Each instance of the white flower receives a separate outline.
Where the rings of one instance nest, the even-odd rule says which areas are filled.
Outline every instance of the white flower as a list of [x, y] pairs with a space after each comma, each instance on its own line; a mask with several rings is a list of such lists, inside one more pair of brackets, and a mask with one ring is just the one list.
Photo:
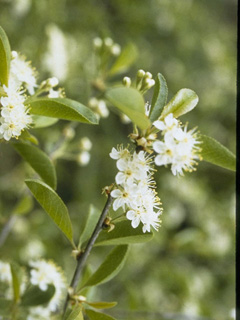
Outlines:
[[152, 123], [158, 129], [164, 131], [168, 131], [168, 132], [175, 129], [178, 125], [178, 120], [174, 118], [172, 112], [165, 117], [163, 121], [158, 120]]
[[28, 316], [27, 315], [27, 320], [43, 320], [50, 319], [51, 311], [47, 308], [40, 306], [36, 307], [34, 307], [30, 308], [30, 312]]
[[50, 261], [39, 260], [35, 261], [32, 261], [28, 264], [33, 268], [30, 272], [31, 277], [30, 282], [34, 285], [38, 285], [42, 291], [46, 291], [51, 283], [55, 288], [55, 292], [47, 307], [50, 311], [55, 312], [58, 308], [61, 302], [61, 298], [63, 294], [63, 292], [66, 288], [65, 280], [62, 273], [61, 269], [52, 262]]
[[23, 84], [25, 85], [30, 95], [34, 95], [34, 88], [37, 87], [36, 81], [35, 72], [32, 67], [31, 68], [30, 62], [26, 62], [24, 57], [17, 55], [11, 60], [10, 69], [10, 82], [12, 78], [13, 79], [12, 81], [19, 85], [19, 87]]
[[123, 149], [122, 146], [117, 149], [113, 148], [109, 156], [118, 162], [116, 164], [119, 171], [116, 176], [115, 179], [117, 185], [117, 189], [115, 189], [111, 192], [111, 196], [115, 199], [113, 203], [113, 210], [116, 211], [121, 207], [125, 212], [126, 208], [126, 216], [128, 220], [131, 220], [131, 224], [133, 228], [137, 228], [141, 222], [143, 225], [143, 232], [150, 231], [151, 226], [155, 229], [157, 229], [159, 225], [159, 216], [161, 212], [160, 205], [160, 201], [155, 191], [155, 182], [152, 177], [152, 158], [146, 155], [144, 151], [130, 153], [127, 148]]
[[114, 198], [116, 198], [113, 203], [113, 207], [114, 211], [121, 207], [125, 210], [125, 207], [128, 206], [135, 206], [136, 198], [136, 193], [137, 187], [135, 184], [129, 185], [126, 184], [122, 189], [116, 189], [111, 192], [111, 196]]
[[195, 129], [187, 131], [187, 124], [183, 129], [178, 121], [174, 118], [172, 114], [167, 115], [163, 121], [157, 121], [153, 124], [159, 129], [161, 130], [164, 136], [162, 141], [158, 141], [158, 140], [153, 143], [153, 150], [159, 154], [155, 158], [155, 162], [158, 166], [171, 164], [171, 170], [174, 175], [183, 175], [183, 171], [191, 171], [195, 170], [194, 166], [200, 158], [198, 154], [200, 150], [198, 146], [199, 142], [195, 133]]

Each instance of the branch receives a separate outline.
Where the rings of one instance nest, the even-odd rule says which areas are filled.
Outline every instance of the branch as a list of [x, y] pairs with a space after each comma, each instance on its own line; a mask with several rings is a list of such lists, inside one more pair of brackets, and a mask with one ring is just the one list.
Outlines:
[[[81, 273], [82, 270], [84, 266], [88, 256], [101, 230], [102, 230], [104, 221], [111, 206], [113, 200], [110, 194], [109, 193], [107, 201], [104, 207], [100, 217], [91, 237], [88, 242], [85, 249], [79, 257], [78, 260], [74, 275], [73, 276], [70, 286], [72, 288], [75, 290], [78, 284]], [[70, 297], [68, 293], [65, 303], [64, 308], [64, 313], [65, 313], [68, 303]]]

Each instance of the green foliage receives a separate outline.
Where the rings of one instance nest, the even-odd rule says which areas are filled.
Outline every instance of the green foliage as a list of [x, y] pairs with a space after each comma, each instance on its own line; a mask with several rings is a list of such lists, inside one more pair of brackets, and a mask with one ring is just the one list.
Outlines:
[[159, 118], [164, 107], [166, 105], [168, 93], [168, 89], [167, 84], [165, 79], [161, 73], [158, 73], [155, 80], [154, 92], [151, 105], [150, 115], [149, 119], [153, 122]]
[[147, 129], [150, 125], [150, 120], [146, 117], [145, 112], [145, 105], [144, 100], [141, 94], [137, 90], [133, 88], [121, 87], [110, 88], [112, 89], [107, 90], [106, 95], [107, 100], [110, 102], [121, 111], [125, 114], [142, 130]]
[[200, 146], [202, 150], [201, 151], [201, 155], [205, 161], [209, 162], [224, 168], [234, 171], [236, 170], [236, 158], [234, 154], [224, 146], [214, 139], [205, 135], [200, 134], [198, 140], [202, 142]]
[[38, 140], [34, 135], [30, 134], [28, 130], [25, 129], [21, 134], [19, 138], [22, 140], [30, 141], [32, 143], [36, 145], [38, 145]]
[[97, 312], [92, 310], [86, 309], [88, 310], [85, 310], [87, 315], [90, 320], [116, 320], [116, 319], [106, 314]]
[[133, 43], [129, 43], [122, 51], [120, 55], [115, 62], [111, 68], [109, 72], [109, 75], [113, 75], [127, 71], [128, 68], [133, 64], [136, 59], [138, 55], [138, 51], [136, 47]]
[[124, 245], [126, 246], [118, 246], [111, 251], [110, 253], [96, 271], [87, 281], [84, 285], [84, 287], [87, 286], [95, 286], [106, 282], [110, 280], [118, 274], [118, 273], [122, 268], [126, 260], [128, 250], [128, 246]]
[[67, 207], [65, 205], [61, 199], [53, 189], [43, 182], [38, 180], [28, 179], [24, 181], [36, 199], [47, 213], [68, 239], [74, 247], [73, 241], [73, 237], [72, 226]]
[[19, 301], [20, 297], [20, 288], [22, 276], [22, 271], [20, 267], [15, 263], [11, 263], [10, 268], [11, 266], [12, 283], [13, 293], [14, 297], [14, 301], [17, 302]]
[[128, 221], [123, 221], [116, 223], [115, 228], [110, 232], [103, 230], [100, 234], [95, 244], [95, 246], [109, 245], [119, 245], [135, 243], [139, 243], [146, 242], [152, 239], [153, 235], [153, 233], [152, 232], [148, 233], [143, 233], [142, 231], [142, 227], [140, 226], [134, 229], [131, 225], [130, 221], [126, 220]]
[[38, 286], [30, 286], [24, 293], [21, 299], [21, 305], [24, 306], [35, 306], [42, 305], [49, 302], [53, 296], [55, 292], [55, 287], [52, 285], [48, 285], [48, 287], [46, 291], [42, 291]]
[[4, 298], [0, 298], [0, 316], [9, 316], [10, 312], [12, 308], [13, 302], [9, 300]]
[[89, 305], [94, 308], [99, 309], [107, 309], [115, 307], [117, 304], [117, 302], [106, 302], [100, 301], [102, 302], [85, 302]]
[[0, 81], [1, 85], [5, 85], [8, 86], [8, 80], [10, 68], [11, 52], [10, 44], [9, 43], [8, 38], [5, 32], [0, 25]]
[[57, 181], [56, 175], [55, 168], [52, 162], [45, 153], [38, 148], [29, 144], [25, 143], [21, 142], [23, 143], [17, 142], [19, 143], [12, 143], [12, 144], [15, 149], [22, 157], [40, 176], [48, 185], [54, 189], [56, 188]]
[[76, 121], [89, 124], [98, 124], [98, 120], [94, 112], [90, 109], [78, 102], [70, 99], [64, 98], [39, 98], [37, 99], [31, 100], [27, 103], [30, 107], [30, 113], [36, 115], [44, 116], [73, 121]]
[[81, 243], [82, 244], [88, 240], [93, 232], [99, 218], [101, 213], [97, 208], [90, 204], [89, 211], [85, 225], [83, 230], [80, 236], [79, 243], [78, 247], [81, 247]]
[[33, 128], [43, 128], [48, 127], [58, 122], [58, 119], [56, 118], [54, 118], [43, 116], [32, 115], [33, 124]]
[[82, 312], [82, 306], [80, 305], [75, 305], [72, 311], [71, 312], [69, 311], [64, 318], [64, 320], [84, 320]]
[[24, 195], [19, 201], [14, 208], [12, 214], [19, 215], [23, 215], [28, 213], [33, 207], [33, 201], [31, 196], [29, 195]]
[[163, 109], [163, 110], [161, 114], [161, 118], [165, 118], [168, 114], [173, 113], [173, 116], [176, 118], [192, 110], [197, 104], [199, 99], [195, 92], [189, 89], [180, 89], [176, 94], [168, 103]]

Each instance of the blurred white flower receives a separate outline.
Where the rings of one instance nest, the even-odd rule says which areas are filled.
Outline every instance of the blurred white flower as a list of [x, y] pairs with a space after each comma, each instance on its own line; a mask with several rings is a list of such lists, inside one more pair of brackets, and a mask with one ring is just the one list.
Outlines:
[[92, 143], [90, 139], [87, 137], [83, 137], [80, 141], [80, 148], [86, 151], [90, 151], [92, 147]]
[[12, 278], [10, 264], [2, 261], [0, 261], [0, 281], [3, 282], [10, 284], [12, 280]]
[[61, 269], [55, 265], [52, 261], [36, 260], [37, 261], [32, 261], [28, 264], [33, 268], [30, 272], [31, 278], [30, 276], [30, 281], [33, 285], [37, 285], [42, 291], [46, 291], [51, 283], [55, 288], [55, 292], [47, 307], [50, 311], [55, 312], [58, 308], [61, 303], [61, 299], [66, 288], [66, 282]]
[[46, 32], [48, 36], [48, 48], [43, 60], [44, 68], [48, 70], [51, 74], [55, 75], [60, 81], [64, 81], [66, 79], [68, 71], [68, 65], [69, 61], [68, 52], [68, 42], [66, 37], [57, 25], [51, 24], [47, 26]]
[[89, 163], [91, 156], [89, 152], [87, 151], [83, 151], [79, 153], [77, 160], [79, 165], [84, 166], [85, 166]]
[[50, 319], [51, 311], [47, 308], [40, 306], [36, 307], [33, 307], [29, 309], [29, 315], [27, 316], [27, 320], [43, 320]]

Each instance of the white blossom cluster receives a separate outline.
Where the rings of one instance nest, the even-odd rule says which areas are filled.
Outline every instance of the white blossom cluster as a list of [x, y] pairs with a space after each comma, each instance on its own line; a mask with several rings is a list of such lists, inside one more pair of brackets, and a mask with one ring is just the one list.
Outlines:
[[13, 137], [17, 138], [25, 128], [27, 128], [31, 122], [31, 117], [28, 113], [28, 110], [24, 103], [26, 96], [24, 88], [27, 90], [30, 95], [34, 94], [34, 89], [37, 85], [36, 84], [36, 80], [35, 73], [31, 66], [29, 62], [26, 62], [24, 58], [16, 53], [17, 52], [12, 52], [12, 58], [10, 66], [10, 72], [9, 77], [8, 86], [3, 85], [4, 94], [0, 99], [0, 108], [1, 112], [0, 123], [0, 138], [3, 138], [8, 141]]
[[190, 172], [195, 170], [194, 166], [200, 158], [199, 153], [200, 149], [198, 145], [200, 143], [197, 139], [197, 136], [194, 129], [187, 131], [187, 124], [183, 128], [179, 121], [173, 117], [172, 113], [165, 117], [163, 121], [158, 120], [153, 123], [154, 126], [161, 131], [163, 137], [162, 141], [157, 140], [153, 143], [153, 147], [154, 151], [159, 154], [155, 158], [155, 163], [157, 166], [166, 165], [170, 164], [173, 175], [183, 175], [183, 171], [190, 171]]
[[[37, 285], [42, 291], [46, 291], [51, 283], [55, 288], [55, 292], [48, 305], [47, 308], [50, 312], [54, 312], [58, 310], [58, 308], [61, 303], [61, 299], [65, 290], [66, 290], [66, 286], [65, 279], [62, 272], [60, 268], [55, 265], [52, 261], [36, 260], [29, 263], [32, 268], [30, 272], [30, 281], [33, 285]], [[32, 311], [36, 313], [36, 309]], [[31, 318], [27, 319], [30, 320]]]
[[135, 228], [139, 226], [140, 222], [143, 224], [143, 232], [150, 231], [152, 226], [156, 231], [160, 224], [159, 216], [161, 215], [162, 211], [160, 207], [160, 200], [157, 195], [155, 189], [155, 182], [152, 177], [152, 173], [153, 171], [151, 158], [143, 151], [137, 152], [135, 151], [132, 153], [126, 148], [119, 147], [118, 149], [113, 148], [110, 154], [111, 159], [117, 160], [116, 164], [119, 171], [115, 178], [117, 188], [111, 191], [111, 195], [114, 199], [113, 206], [113, 210], [115, 211], [121, 208], [126, 212], [126, 216], [131, 222], [132, 227]]

